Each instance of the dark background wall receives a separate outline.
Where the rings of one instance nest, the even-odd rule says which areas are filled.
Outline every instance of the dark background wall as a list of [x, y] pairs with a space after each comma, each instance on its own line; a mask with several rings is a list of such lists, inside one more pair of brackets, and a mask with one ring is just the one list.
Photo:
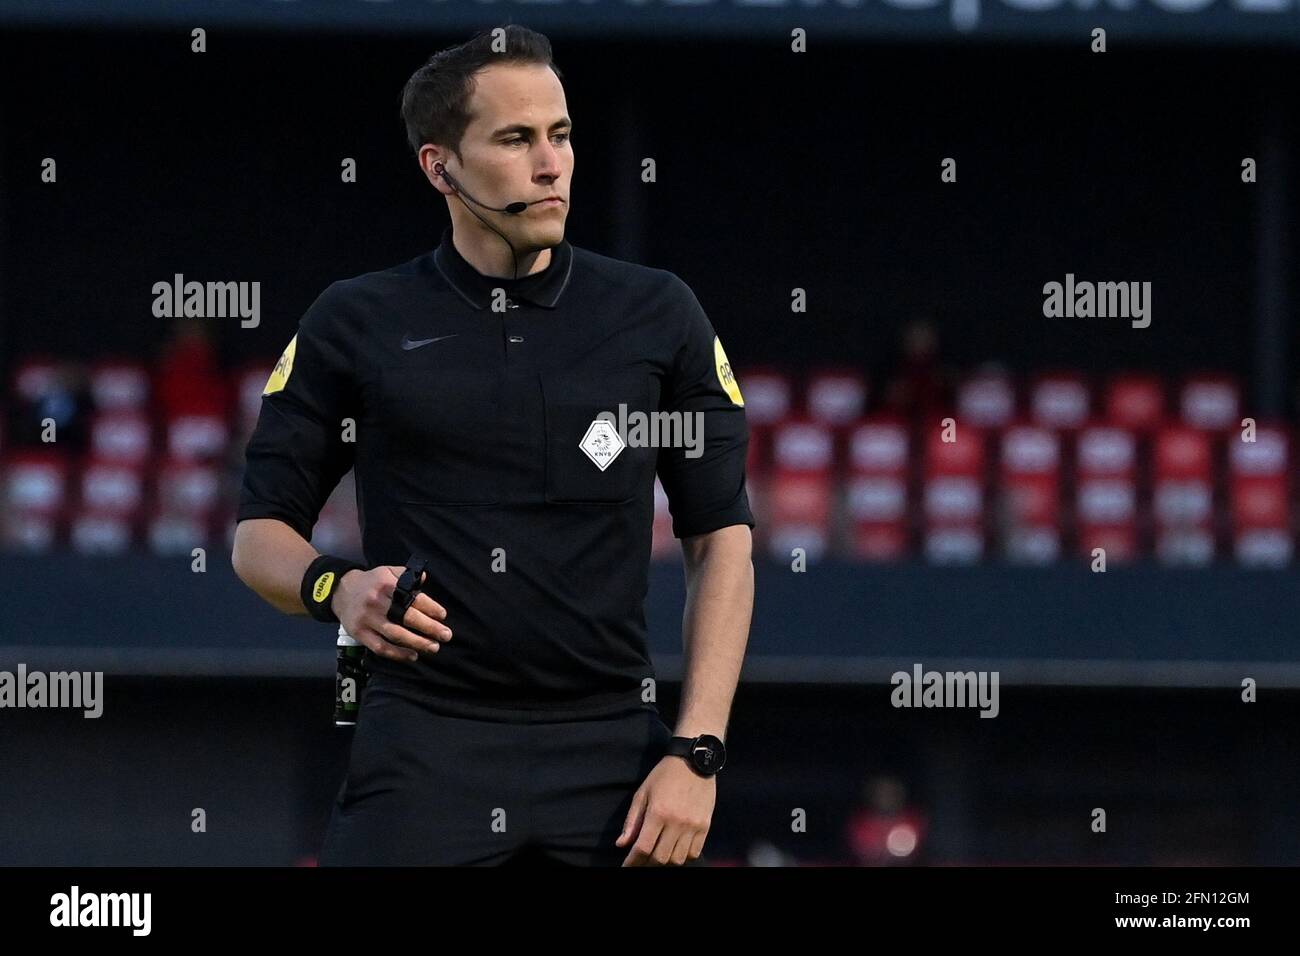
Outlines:
[[[899, 323], [928, 311], [939, 321], [946, 358], [962, 367], [995, 357], [1021, 369], [1051, 367], [1252, 370], [1257, 205], [1266, 190], [1240, 182], [1240, 159], [1260, 155], [1271, 124], [1294, 142], [1295, 111], [1287, 104], [1290, 51], [1127, 47], [1101, 57], [1066, 47], [831, 45], [797, 57], [780, 44], [556, 41], [575, 129], [576, 174], [569, 237], [576, 244], [676, 271], [694, 287], [738, 364], [846, 361], [880, 372], [892, 360]], [[451, 38], [318, 37], [215, 35], [206, 55], [191, 54], [184, 34], [9, 34], [3, 44], [6, 121], [5, 357], [47, 350], [149, 352], [167, 330], [150, 312], [152, 284], [181, 271], [187, 278], [261, 281], [265, 319], [255, 330], [229, 319], [219, 338], [229, 360], [277, 355], [305, 307], [330, 281], [408, 259], [435, 244], [447, 214], [406, 150], [397, 114], [397, 94], [412, 69]], [[1120, 319], [1043, 319], [1042, 286], [1069, 273], [1082, 278], [1153, 282], [1154, 322], [1139, 334]], [[48, 154], [60, 161], [57, 189], [39, 183], [39, 161]], [[941, 184], [938, 164], [949, 155], [958, 160], [958, 183]], [[639, 183], [640, 158], [657, 160], [658, 183]], [[359, 183], [339, 182], [342, 157], [357, 159]], [[809, 312], [790, 314], [790, 290], [807, 289]], [[1290, 176], [1265, 164], [1262, 177]]]
[[[849, 863], [845, 828], [869, 777], [883, 772], [910, 781], [912, 799], [925, 808], [929, 827], [921, 862], [938, 864], [1293, 865], [1300, 857], [1295, 764], [1300, 705], [1295, 694], [1267, 693], [1250, 709], [1226, 692], [1022, 691], [1004, 694], [1000, 717], [984, 721], [971, 711], [900, 711], [888, 706], [888, 686], [825, 686], [802, 689], [742, 686], [728, 740], [730, 756], [706, 850], [712, 862], [738, 861], [763, 843], [808, 862]], [[314, 860], [346, 762], [352, 731], [332, 726], [330, 680], [108, 680], [105, 715], [92, 721], [70, 712], [7, 712], [0, 742], [0, 801], [8, 810], [0, 834], [0, 865], [287, 865]], [[1088, 814], [1098, 805], [1108, 810], [1108, 833], [1091, 833]], [[198, 806], [206, 811], [207, 833], [191, 832], [191, 812]], [[808, 831], [791, 832], [793, 809], [807, 811]], [[675, 712], [676, 695], [660, 700], [661, 711]]]

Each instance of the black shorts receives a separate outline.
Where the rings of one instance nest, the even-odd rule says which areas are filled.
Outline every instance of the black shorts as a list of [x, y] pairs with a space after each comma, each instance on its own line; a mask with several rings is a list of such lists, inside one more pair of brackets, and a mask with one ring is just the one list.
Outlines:
[[493, 865], [526, 860], [588, 866], [619, 866], [632, 846], [616, 846], [636, 789], [665, 754], [672, 733], [652, 705], [605, 717], [560, 721], [500, 722], [449, 716], [391, 690], [377, 674], [366, 689], [354, 734], [347, 776], [338, 793], [319, 858], [319, 865]]

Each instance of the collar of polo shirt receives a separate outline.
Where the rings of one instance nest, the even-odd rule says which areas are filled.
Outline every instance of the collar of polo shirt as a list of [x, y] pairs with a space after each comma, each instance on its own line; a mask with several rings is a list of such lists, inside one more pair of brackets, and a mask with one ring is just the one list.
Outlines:
[[514, 279], [485, 276], [478, 272], [456, 249], [452, 240], [452, 226], [446, 226], [443, 231], [439, 245], [434, 252], [434, 261], [443, 278], [468, 302], [477, 310], [490, 307], [493, 288], [503, 288], [509, 297], [523, 299], [532, 304], [549, 309], [555, 308], [568, 283], [573, 259], [571, 246], [566, 239], [551, 248], [551, 258], [546, 268], [538, 273]]

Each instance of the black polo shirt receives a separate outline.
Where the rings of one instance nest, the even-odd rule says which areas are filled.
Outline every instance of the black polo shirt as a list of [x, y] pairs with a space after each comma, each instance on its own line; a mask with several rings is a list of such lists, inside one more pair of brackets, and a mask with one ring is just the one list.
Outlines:
[[668, 497], [674, 534], [683, 538], [738, 524], [754, 525], [745, 485], [747, 430], [741, 394], [714, 329], [690, 288], [673, 273], [605, 257], [561, 241], [544, 271], [515, 280], [482, 276], [457, 252], [447, 226], [436, 249], [393, 268], [333, 283], [311, 305], [267, 384], [257, 425], [249, 442], [237, 519], [279, 518], [308, 539], [324, 502], [348, 469], [353, 468], [367, 565], [404, 565], [413, 552], [430, 557], [434, 580], [424, 590], [446, 607], [454, 639], [412, 664], [368, 655], [371, 667], [448, 713], [504, 719], [591, 715], [640, 706], [643, 680], [653, 677], [644, 620], [656, 472]]

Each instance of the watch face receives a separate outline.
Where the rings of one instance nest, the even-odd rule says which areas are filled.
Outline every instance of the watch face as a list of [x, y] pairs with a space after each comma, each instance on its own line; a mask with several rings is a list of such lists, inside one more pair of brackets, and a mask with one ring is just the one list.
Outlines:
[[702, 735], [695, 739], [692, 749], [692, 761], [700, 773], [712, 775], [722, 769], [726, 759], [726, 751], [723, 742], [717, 737], [710, 735]]

